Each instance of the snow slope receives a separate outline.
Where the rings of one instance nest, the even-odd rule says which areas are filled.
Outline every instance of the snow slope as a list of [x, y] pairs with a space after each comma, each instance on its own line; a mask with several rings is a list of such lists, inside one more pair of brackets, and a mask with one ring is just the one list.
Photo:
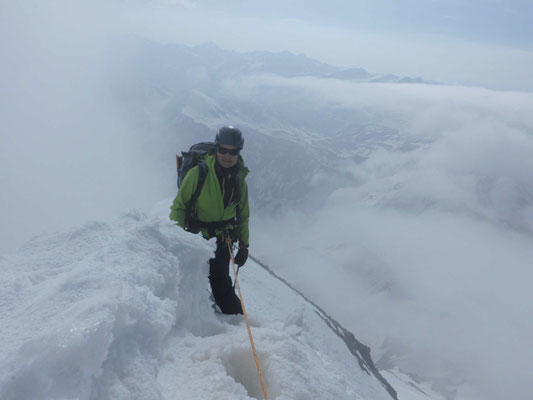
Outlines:
[[[56, 399], [236, 399], [263, 398], [242, 317], [214, 314], [207, 289], [208, 259], [212, 253], [212, 243], [182, 231], [164, 217], [149, 217], [133, 210], [113, 222], [93, 222], [66, 232], [42, 235], [31, 240], [16, 253], [0, 258], [0, 399], [5, 400]], [[375, 370], [367, 348], [318, 308], [251, 259], [241, 271], [241, 285], [270, 399], [390, 399], [396, 393]]]

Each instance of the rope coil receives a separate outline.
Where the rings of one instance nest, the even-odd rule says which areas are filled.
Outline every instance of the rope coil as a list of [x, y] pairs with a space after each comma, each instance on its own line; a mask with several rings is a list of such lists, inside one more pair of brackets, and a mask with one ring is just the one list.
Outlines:
[[226, 240], [232, 263], [235, 279], [235, 283], [238, 290], [240, 300], [243, 311], [243, 314], [246, 324], [254, 358], [260, 381], [265, 398], [265, 400], [268, 400], [268, 396], [266, 390], [264, 382], [263, 377], [253, 339], [250, 326], [241, 293], [240, 287], [237, 276], [237, 271], [235, 266], [235, 262], [233, 252], [231, 239], [228, 237]]

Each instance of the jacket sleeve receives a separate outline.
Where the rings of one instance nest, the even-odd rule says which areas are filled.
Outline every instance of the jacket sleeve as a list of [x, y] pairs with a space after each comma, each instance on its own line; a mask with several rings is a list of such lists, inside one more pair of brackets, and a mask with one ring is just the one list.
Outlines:
[[249, 244], [249, 220], [250, 214], [248, 198], [248, 189], [247, 184], [245, 180], [243, 180], [242, 189], [242, 196], [241, 201], [238, 208], [237, 216], [237, 225], [236, 227], [239, 239], [241, 241], [248, 246]]
[[170, 219], [176, 221], [179, 226], [183, 228], [185, 227], [185, 217], [187, 205], [189, 202], [196, 189], [198, 178], [198, 168], [194, 167], [187, 173], [182, 183], [177, 195], [174, 200], [171, 206]]

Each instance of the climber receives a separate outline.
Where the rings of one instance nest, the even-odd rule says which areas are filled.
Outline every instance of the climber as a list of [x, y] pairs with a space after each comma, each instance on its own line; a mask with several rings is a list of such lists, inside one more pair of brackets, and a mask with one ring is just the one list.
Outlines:
[[235, 257], [235, 262], [239, 267], [245, 264], [248, 257], [249, 237], [249, 216], [248, 189], [245, 179], [249, 172], [240, 153], [243, 148], [244, 139], [241, 131], [233, 126], [226, 126], [219, 129], [214, 144], [198, 162], [196, 166], [187, 170], [171, 207], [170, 218], [187, 231], [193, 233], [200, 233], [206, 239], [216, 238], [215, 256], [209, 260], [209, 281], [215, 302], [224, 314], [242, 314], [241, 302], [235, 292], [229, 272], [230, 254], [226, 241], [229, 236], [232, 243], [238, 243], [238, 251]]

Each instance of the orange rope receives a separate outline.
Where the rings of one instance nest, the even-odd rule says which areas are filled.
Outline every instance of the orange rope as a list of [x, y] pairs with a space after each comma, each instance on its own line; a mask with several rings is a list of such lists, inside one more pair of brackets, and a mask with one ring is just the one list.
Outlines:
[[247, 315], [243, 301], [239, 283], [237, 278], [237, 274], [233, 252], [231, 243], [231, 239], [228, 237], [226, 241], [227, 243], [231, 258], [235, 278], [235, 282], [237, 287], [245, 321], [247, 326], [248, 334], [252, 349], [262, 388], [266, 400], [268, 400], [268, 397], [265, 386], [261, 369], [259, 363], [258, 357], [256, 351]]

